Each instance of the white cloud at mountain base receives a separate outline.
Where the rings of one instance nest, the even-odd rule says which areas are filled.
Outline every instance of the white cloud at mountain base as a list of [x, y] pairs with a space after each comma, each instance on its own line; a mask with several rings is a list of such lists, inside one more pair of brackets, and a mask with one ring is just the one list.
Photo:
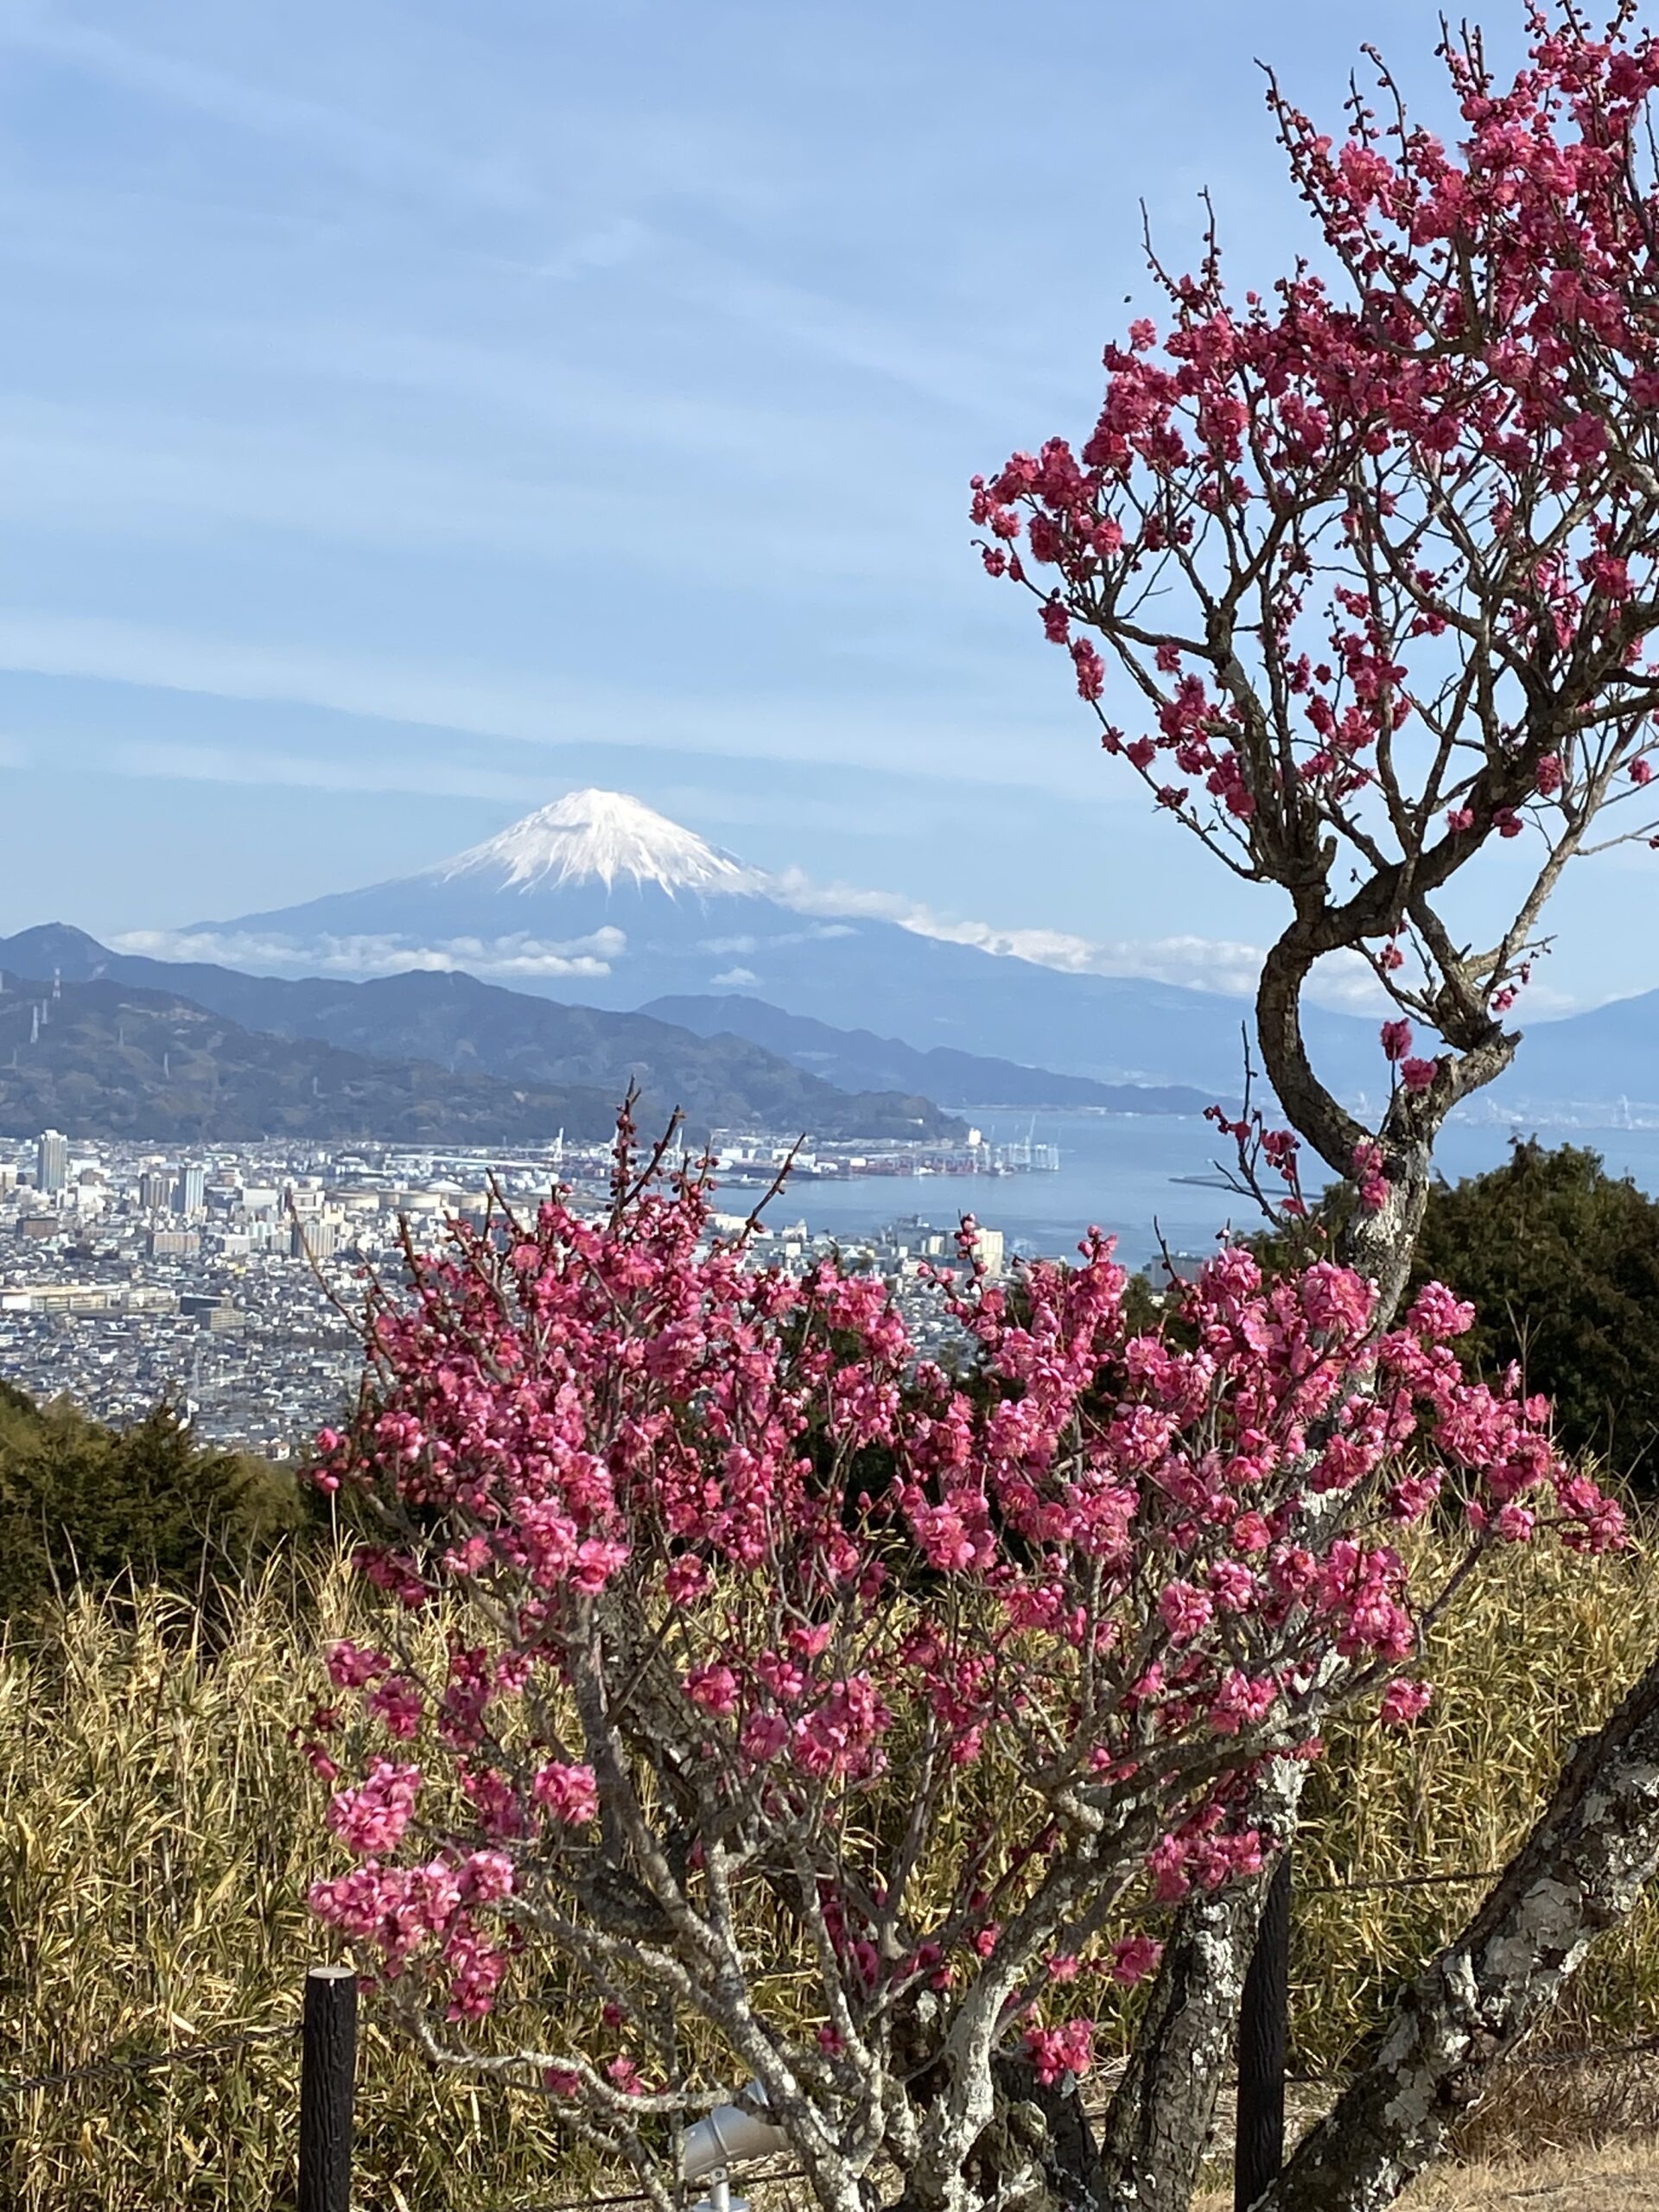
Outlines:
[[[1045, 927], [1013, 928], [942, 914], [901, 894], [812, 882], [802, 871], [790, 870], [766, 880], [771, 895], [796, 912], [824, 918], [821, 926], [760, 940], [751, 934], [706, 938], [698, 948], [714, 956], [745, 956], [850, 933], [853, 918], [889, 922], [916, 935], [1065, 973], [1134, 978], [1247, 1000], [1254, 995], [1265, 949], [1247, 942], [1184, 935], [1151, 939], [1094, 940]], [[208, 962], [264, 972], [363, 977], [410, 969], [471, 972], [498, 982], [606, 978], [625, 967], [627, 943], [624, 931], [607, 925], [579, 938], [548, 942], [523, 932], [491, 938], [468, 935], [424, 944], [390, 933], [298, 938], [273, 932], [152, 929], [120, 933], [109, 939], [115, 950], [165, 960]], [[1374, 976], [1358, 955], [1328, 959], [1313, 978], [1310, 997], [1333, 1010], [1367, 1013], [1385, 1006]], [[716, 988], [751, 988], [761, 982], [755, 971], [738, 964], [710, 978]]]
[[[1063, 972], [1137, 978], [1243, 998], [1253, 997], [1267, 949], [1247, 942], [1184, 935], [1153, 939], [1090, 940], [1076, 934], [1045, 928], [1013, 928], [941, 915], [929, 906], [898, 894], [837, 885], [816, 885], [799, 870], [788, 870], [771, 880], [773, 896], [799, 912], [887, 920], [920, 936], [973, 947], [995, 957], [1020, 959]], [[1366, 1012], [1386, 1003], [1371, 970], [1358, 955], [1349, 954], [1325, 962], [1311, 981], [1310, 996], [1335, 1010]]]
[[498, 979], [550, 977], [596, 978], [608, 976], [627, 948], [625, 931], [608, 926], [568, 943], [546, 943], [522, 934], [499, 938], [459, 938], [430, 946], [416, 946], [393, 935], [321, 936], [308, 939], [239, 931], [153, 930], [123, 932], [109, 939], [113, 950], [162, 960], [211, 963], [261, 972], [293, 972], [350, 977], [421, 969], [445, 972], [472, 972]]

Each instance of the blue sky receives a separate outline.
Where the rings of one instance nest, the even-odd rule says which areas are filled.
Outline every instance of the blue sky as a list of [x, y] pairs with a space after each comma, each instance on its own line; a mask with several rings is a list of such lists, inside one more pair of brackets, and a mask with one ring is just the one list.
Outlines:
[[[396, 874], [465, 845], [576, 784], [627, 789], [759, 864], [912, 897], [944, 912], [1112, 943], [1128, 966], [1207, 981], [1271, 929], [1266, 896], [1229, 883], [1111, 773], [1025, 607], [978, 575], [963, 510], [970, 471], [1092, 418], [1101, 343], [1154, 302], [1140, 257], [1140, 196], [1171, 259], [1189, 258], [1202, 185], [1213, 190], [1237, 282], [1273, 276], [1305, 239], [1262, 103], [1258, 53], [1333, 124], [1359, 40], [1376, 39], [1434, 106], [1437, 5], [1062, 0], [1035, 11], [996, 0], [510, 0], [65, 5], [0, 0], [0, 787], [6, 798], [0, 931], [55, 916], [105, 932], [231, 916]], [[1620, 859], [1586, 873], [1562, 900], [1551, 995], [1585, 1000], [1659, 983], [1652, 934], [1626, 925], [1647, 887]]]

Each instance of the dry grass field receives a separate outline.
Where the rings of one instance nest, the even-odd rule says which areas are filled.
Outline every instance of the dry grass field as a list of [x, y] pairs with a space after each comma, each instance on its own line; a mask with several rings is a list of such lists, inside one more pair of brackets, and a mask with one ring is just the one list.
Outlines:
[[[1551, 2153], [1535, 2161], [1510, 2160], [1444, 2165], [1422, 2179], [1400, 2199], [1401, 2212], [1659, 2212], [1659, 2138], [1647, 2136], [1616, 2144]], [[1206, 2191], [1196, 2202], [1195, 2212], [1232, 2212], [1230, 2190]]]
[[1448, 2165], [1425, 2177], [1400, 2201], [1405, 2212], [1659, 2212], [1659, 2138], [1646, 2136], [1621, 2143], [1553, 2152], [1540, 2159]]
[[[315, 1788], [287, 1740], [319, 1688], [315, 1652], [351, 1622], [359, 1597], [337, 1561], [320, 1561], [302, 1592], [277, 1572], [235, 1599], [211, 1638], [175, 1600], [69, 1601], [35, 1646], [0, 1650], [0, 2076], [73, 2067], [109, 2051], [135, 2056], [291, 2019], [305, 1967], [322, 1949], [302, 1904], [305, 1881], [329, 1863]], [[1334, 1743], [1299, 1851], [1295, 2025], [1298, 2070], [1328, 2077], [1353, 2039], [1382, 2016], [1398, 1982], [1470, 1910], [1480, 1885], [1349, 1889], [1495, 1866], [1523, 1829], [1571, 1738], [1593, 1724], [1659, 1641], [1659, 1568], [1644, 1551], [1621, 1560], [1566, 1561], [1541, 1548], [1510, 1553], [1438, 1635], [1430, 1665], [1443, 1690], [1427, 1720], [1403, 1733], [1356, 1724]], [[289, 2041], [256, 2044], [232, 2064], [99, 2080], [15, 2101], [0, 2152], [0, 2202], [19, 2212], [202, 2212], [288, 2203], [298, 2056]], [[1455, 2146], [1462, 2160], [1416, 2192], [1424, 2209], [1527, 2203], [1568, 2212], [1659, 2201], [1659, 2160], [1642, 2145], [1659, 2122], [1659, 2068], [1524, 2065], [1511, 2070]], [[583, 2192], [538, 2104], [440, 2081], [372, 2027], [361, 2066], [360, 2200], [394, 2212], [498, 2212]], [[1659, 2030], [1659, 1923], [1650, 1907], [1607, 1940], [1538, 2049], [1620, 2042]], [[1503, 2163], [1522, 2150], [1535, 2159], [1523, 2172]]]

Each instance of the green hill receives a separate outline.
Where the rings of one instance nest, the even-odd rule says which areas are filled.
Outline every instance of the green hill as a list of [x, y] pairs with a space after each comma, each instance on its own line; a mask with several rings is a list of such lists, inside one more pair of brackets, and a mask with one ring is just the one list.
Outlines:
[[426, 1061], [382, 1058], [305, 1039], [283, 1038], [246, 1029], [183, 998], [113, 981], [63, 983], [56, 999], [47, 987], [0, 971], [0, 1134], [20, 1137], [54, 1126], [70, 1136], [176, 1143], [291, 1138], [326, 1142], [378, 1141], [534, 1144], [551, 1138], [561, 1127], [575, 1139], [601, 1139], [613, 1125], [616, 1098], [601, 1088], [513, 1084], [488, 1077], [451, 1071]]
[[634, 1083], [641, 1092], [641, 1126], [658, 1127], [678, 1106], [697, 1137], [717, 1127], [756, 1128], [825, 1140], [868, 1141], [960, 1136], [963, 1126], [941, 1111], [918, 1082], [844, 1082], [835, 1071], [813, 1071], [760, 1041], [734, 1034], [707, 1035], [669, 1021], [529, 995], [453, 971], [419, 969], [364, 982], [262, 977], [205, 963], [170, 963], [111, 950], [68, 925], [45, 925], [0, 943], [0, 962], [35, 976], [60, 973], [65, 982], [118, 982], [207, 1007], [249, 1031], [316, 1041], [373, 1058], [429, 1063], [459, 1075], [487, 1076], [520, 1088], [598, 1090], [611, 1105]]

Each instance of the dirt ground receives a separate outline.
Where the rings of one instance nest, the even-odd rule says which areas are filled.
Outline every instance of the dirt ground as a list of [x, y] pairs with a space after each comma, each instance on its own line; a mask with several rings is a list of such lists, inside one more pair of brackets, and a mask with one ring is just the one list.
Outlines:
[[1659, 2212], [1659, 2138], [1649, 2137], [1602, 2149], [1554, 2152], [1537, 2162], [1447, 2166], [1426, 2177], [1401, 2201], [1414, 2212], [1499, 2212], [1499, 2208], [1525, 2208], [1525, 2212]]
[[[1554, 2152], [1539, 2160], [1442, 2164], [1426, 2176], [1399, 2200], [1401, 2212], [1659, 2212], [1659, 2137], [1650, 2135], [1601, 2148]], [[1194, 2212], [1230, 2212], [1230, 2195], [1207, 2192], [1197, 2201]]]

